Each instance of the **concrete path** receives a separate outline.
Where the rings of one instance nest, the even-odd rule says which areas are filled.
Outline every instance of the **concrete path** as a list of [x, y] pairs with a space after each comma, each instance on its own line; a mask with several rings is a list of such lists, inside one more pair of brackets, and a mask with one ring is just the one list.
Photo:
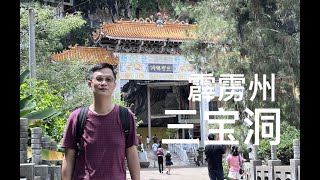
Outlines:
[[[186, 167], [180, 166], [172, 166], [170, 175], [166, 174], [165, 173], [165, 167], [164, 169], [164, 173], [159, 173], [159, 172], [158, 168], [148, 167], [150, 168], [142, 168], [140, 172], [140, 179], [143, 180], [209, 180], [208, 172], [207, 167], [198, 167], [184, 166]], [[127, 169], [127, 179], [131, 179], [129, 171]]]
[[[145, 149], [147, 153], [148, 160], [150, 163], [149, 169], [151, 166], [152, 168], [157, 167], [158, 167], [158, 162], [154, 160], [154, 157], [153, 153], [151, 149], [147, 149], [147, 150]], [[179, 157], [175, 154], [171, 153], [172, 157], [172, 161], [174, 165], [172, 166], [190, 166], [188, 165], [179, 159]], [[164, 149], [164, 153], [165, 155], [168, 150], [166, 149]]]
[[[160, 173], [158, 167], [158, 162], [154, 160], [154, 156], [152, 150], [150, 149], [146, 150], [147, 154], [150, 164], [148, 168], [141, 168], [140, 175], [141, 180], [209, 180], [208, 171], [206, 166], [203, 166], [199, 167], [187, 165], [179, 159], [177, 155], [171, 153], [173, 158], [172, 157], [173, 166], [171, 166], [171, 170], [170, 175], [166, 174], [165, 164], [164, 166], [163, 173]], [[127, 168], [127, 179], [131, 179], [129, 172]], [[168, 149], [164, 149], [164, 153], [166, 153]]]

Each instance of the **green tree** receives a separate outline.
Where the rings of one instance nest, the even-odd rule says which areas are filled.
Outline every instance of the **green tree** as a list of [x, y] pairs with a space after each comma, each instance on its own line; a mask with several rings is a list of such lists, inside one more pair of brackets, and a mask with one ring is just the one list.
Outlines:
[[[244, 92], [243, 101], [236, 101], [230, 100], [225, 102], [224, 110], [235, 110], [239, 111], [240, 119], [236, 124], [235, 131], [239, 139], [244, 140], [247, 135], [248, 127], [244, 126], [243, 119], [247, 117], [255, 119], [243, 111], [248, 108], [254, 112], [255, 108], [279, 108], [281, 122], [286, 122], [290, 125], [300, 128], [300, 101], [299, 97], [300, 75], [300, 1], [286, 0], [268, 0], [262, 1], [252, 0], [248, 1], [218, 0], [214, 1], [204, 0], [191, 7], [186, 5], [175, 9], [181, 13], [190, 12], [190, 17], [194, 17], [198, 25], [197, 34], [198, 40], [183, 43], [180, 47], [187, 58], [198, 69], [205, 73], [212, 73], [217, 79], [222, 74], [244, 74], [246, 81], [244, 87]], [[276, 78], [274, 86], [275, 90], [275, 101], [271, 101], [271, 95], [270, 90], [267, 94], [267, 99], [263, 101], [262, 90], [258, 90], [253, 102], [249, 99], [253, 96], [253, 90], [249, 90], [250, 81], [254, 81], [255, 74], [257, 74], [260, 82], [262, 82], [262, 75], [266, 75], [267, 80], [271, 83], [271, 74], [274, 73]], [[241, 147], [244, 147], [243, 141], [239, 141]]]
[[175, 129], [170, 129], [168, 128], [166, 132], [166, 136], [167, 135], [169, 139], [174, 138], [177, 133], [177, 130]]
[[[28, 65], [29, 35], [28, 37], [29, 27], [29, 13], [28, 8], [32, 8], [35, 13], [35, 36], [36, 54], [37, 66], [42, 66], [42, 63], [47, 61], [50, 56], [53, 52], [60, 51], [67, 47], [62, 44], [64, 40], [70, 32], [75, 31], [85, 26], [85, 20], [82, 19], [80, 13], [68, 14], [63, 18], [59, 18], [55, 13], [53, 8], [49, 6], [45, 6], [38, 3], [25, 4], [21, 3], [20, 14], [20, 65], [22, 68]], [[85, 37], [82, 38], [85, 39]]]
[[48, 82], [49, 85], [55, 89], [59, 89], [61, 94], [64, 98], [63, 107], [70, 110], [77, 107], [90, 104], [92, 100], [92, 94], [85, 80], [86, 75], [92, 65], [89, 64], [85, 61], [81, 59], [67, 59], [65, 60], [51, 63], [47, 62], [45, 67], [38, 69], [38, 77]]

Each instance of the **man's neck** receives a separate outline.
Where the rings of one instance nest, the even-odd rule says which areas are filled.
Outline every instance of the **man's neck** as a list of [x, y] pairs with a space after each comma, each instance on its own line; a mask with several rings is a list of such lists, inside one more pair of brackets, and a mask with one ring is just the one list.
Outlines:
[[100, 115], [105, 115], [112, 111], [114, 107], [114, 103], [113, 105], [111, 97], [109, 98], [95, 97], [94, 100], [93, 104], [91, 105], [90, 106], [90, 110]]

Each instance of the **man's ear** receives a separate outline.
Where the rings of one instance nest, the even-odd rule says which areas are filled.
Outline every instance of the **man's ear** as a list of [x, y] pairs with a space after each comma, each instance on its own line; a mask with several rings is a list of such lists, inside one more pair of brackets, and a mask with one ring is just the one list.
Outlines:
[[92, 82], [93, 81], [87, 80], [87, 84], [89, 88], [91, 88]]

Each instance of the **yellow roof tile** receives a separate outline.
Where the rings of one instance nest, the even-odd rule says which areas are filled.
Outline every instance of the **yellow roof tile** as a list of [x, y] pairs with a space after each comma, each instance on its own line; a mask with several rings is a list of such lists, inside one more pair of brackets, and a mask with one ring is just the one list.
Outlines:
[[87, 47], [79, 46], [76, 46], [72, 47], [68, 50], [63, 51], [62, 53], [54, 54], [51, 56], [52, 60], [57, 61], [58, 61], [75, 58], [79, 58], [87, 61], [90, 63], [108, 63], [114, 65], [118, 65], [119, 61], [115, 56], [114, 57], [113, 51], [107, 51], [106, 49], [99, 47]]
[[198, 25], [191, 24], [187, 24], [183, 22], [175, 21], [177, 22], [165, 22], [161, 28], [157, 26], [156, 22], [144, 20], [139, 20], [127, 21], [118, 21], [114, 23], [103, 23], [100, 29], [95, 33], [93, 33], [93, 39], [96, 41], [100, 39], [105, 37], [113, 39], [119, 39], [142, 40], [163, 40], [178, 41], [182, 41], [196, 39], [196, 35], [194, 31]]

